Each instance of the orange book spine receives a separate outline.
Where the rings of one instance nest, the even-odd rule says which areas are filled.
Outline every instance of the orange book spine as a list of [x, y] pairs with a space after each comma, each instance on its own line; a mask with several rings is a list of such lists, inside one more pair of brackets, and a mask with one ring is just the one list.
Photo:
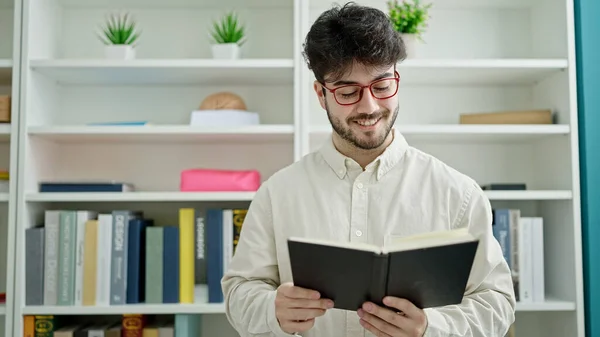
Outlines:
[[143, 332], [145, 320], [144, 319], [144, 315], [138, 314], [124, 314], [122, 318], [122, 337], [143, 337]]
[[30, 315], [28, 315], [23, 317], [24, 326], [23, 329], [23, 337], [34, 337], [35, 331], [35, 317]]

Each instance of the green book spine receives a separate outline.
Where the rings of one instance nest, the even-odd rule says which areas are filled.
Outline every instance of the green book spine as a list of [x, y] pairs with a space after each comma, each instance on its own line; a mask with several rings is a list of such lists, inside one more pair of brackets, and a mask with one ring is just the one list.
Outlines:
[[75, 271], [76, 241], [77, 235], [76, 212], [72, 211], [61, 211], [59, 219], [59, 273], [58, 296], [58, 305], [74, 305]]
[[163, 227], [148, 227], [146, 230], [146, 252], [145, 281], [146, 279], [145, 289], [146, 293], [145, 298], [146, 303], [163, 303]]

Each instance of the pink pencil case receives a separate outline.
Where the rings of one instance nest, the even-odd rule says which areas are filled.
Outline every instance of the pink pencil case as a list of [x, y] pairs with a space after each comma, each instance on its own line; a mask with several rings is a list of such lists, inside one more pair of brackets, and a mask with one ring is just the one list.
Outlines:
[[238, 191], [257, 191], [260, 185], [260, 173], [256, 170], [228, 170], [206, 169], [188, 169], [181, 172], [180, 191], [209, 192], [218, 192], [225, 191], [229, 192]]

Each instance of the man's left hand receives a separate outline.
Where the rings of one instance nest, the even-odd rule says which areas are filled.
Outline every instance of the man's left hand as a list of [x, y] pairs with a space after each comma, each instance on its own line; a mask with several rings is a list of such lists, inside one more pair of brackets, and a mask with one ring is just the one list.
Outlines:
[[358, 310], [361, 325], [378, 337], [422, 337], [427, 327], [427, 318], [425, 312], [406, 299], [391, 297], [386, 297], [383, 302], [388, 307], [398, 309], [395, 311], [377, 305], [371, 302], [367, 302], [363, 304], [362, 308]]

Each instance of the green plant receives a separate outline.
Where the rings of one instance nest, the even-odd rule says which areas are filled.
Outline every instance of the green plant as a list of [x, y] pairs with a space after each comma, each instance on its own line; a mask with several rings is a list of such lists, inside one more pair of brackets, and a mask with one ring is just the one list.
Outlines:
[[389, 16], [394, 26], [395, 30], [403, 34], [414, 34], [421, 38], [421, 35], [427, 26], [427, 20], [429, 16], [428, 12], [432, 5], [433, 4], [424, 4], [419, 0], [412, 0], [410, 3], [408, 0], [404, 0], [400, 3], [396, 0], [389, 0], [388, 2]]
[[230, 43], [236, 43], [241, 46], [244, 42], [245, 34], [245, 29], [243, 25], [239, 21], [237, 15], [233, 12], [229, 12], [221, 18], [220, 22], [214, 22], [212, 28], [211, 35], [215, 43], [219, 44]]
[[122, 14], [124, 15], [113, 14], [108, 16], [106, 26], [102, 30], [102, 34], [99, 34], [99, 37], [102, 42], [107, 45], [131, 45], [138, 39], [140, 32], [135, 31], [136, 24], [133, 20], [129, 21], [129, 13]]

